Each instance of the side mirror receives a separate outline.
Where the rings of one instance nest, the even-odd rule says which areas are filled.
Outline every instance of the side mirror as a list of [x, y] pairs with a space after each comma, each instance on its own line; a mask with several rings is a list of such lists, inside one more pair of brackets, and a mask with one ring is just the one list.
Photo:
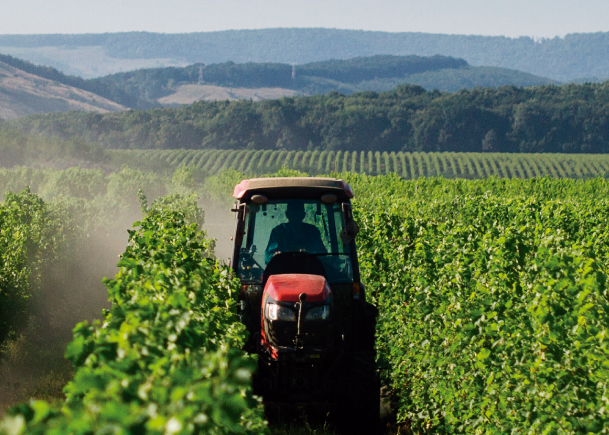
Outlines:
[[347, 223], [344, 229], [340, 232], [340, 237], [344, 245], [348, 245], [355, 237], [359, 232], [359, 228], [355, 221], [351, 220], [351, 221]]
[[359, 227], [353, 218], [352, 210], [350, 204], [344, 202], [342, 205], [343, 214], [345, 221], [344, 223], [345, 225], [340, 235], [343, 244], [347, 245], [356, 237], [359, 232]]
[[236, 218], [236, 229], [235, 233], [237, 238], [241, 238], [245, 233], [245, 226], [246, 204], [244, 203], [236, 205], [238, 206], [230, 211], [237, 213]]
[[359, 227], [355, 221], [351, 219], [351, 221], [347, 223], [346, 231], [349, 236], [353, 238], [355, 238], [359, 232]]

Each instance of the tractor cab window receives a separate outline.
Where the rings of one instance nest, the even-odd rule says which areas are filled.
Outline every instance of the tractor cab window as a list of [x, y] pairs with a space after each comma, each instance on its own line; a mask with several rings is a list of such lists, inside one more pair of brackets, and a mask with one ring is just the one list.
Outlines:
[[345, 283], [353, 281], [353, 274], [349, 242], [344, 236], [345, 230], [345, 219], [340, 203], [325, 203], [313, 200], [292, 199], [290, 200], [271, 200], [264, 204], [247, 204], [245, 216], [245, 231], [240, 250], [238, 273], [243, 282], [261, 283], [265, 269], [274, 257], [280, 254], [301, 253], [297, 255], [318, 257], [325, 270], [329, 283]]

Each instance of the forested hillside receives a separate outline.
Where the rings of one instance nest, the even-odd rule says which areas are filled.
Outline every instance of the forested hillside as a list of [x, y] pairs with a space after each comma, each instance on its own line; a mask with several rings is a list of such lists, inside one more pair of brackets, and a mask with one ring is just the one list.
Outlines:
[[451, 151], [601, 153], [609, 153], [609, 83], [595, 84], [554, 86], [482, 88], [454, 93], [427, 91], [420, 87], [404, 85], [390, 92], [365, 92], [347, 96], [336, 93], [320, 96], [263, 101], [201, 102], [175, 109], [157, 109], [149, 111], [131, 111], [114, 114], [78, 113], [35, 115], [7, 123], [28, 133], [60, 136], [65, 138], [80, 137], [92, 142], [100, 142], [105, 148], [204, 149], [356, 150], [375, 151]]
[[[279, 87], [293, 89], [305, 89], [313, 93], [324, 93], [328, 85], [336, 87], [346, 84], [356, 84], [364, 81], [382, 78], [401, 78], [410, 74], [447, 69], [465, 68], [468, 64], [463, 60], [440, 56], [427, 57], [411, 56], [402, 57], [394, 56], [374, 56], [366, 58], [356, 58], [348, 60], [334, 60], [294, 66], [294, 77], [292, 65], [279, 63], [249, 63], [237, 64], [231, 61], [226, 63], [206, 65], [199, 63], [183, 68], [170, 67], [164, 68], [144, 69], [111, 75], [90, 81], [101, 86], [118, 87], [125, 89], [130, 93], [150, 99], [156, 99], [169, 94], [175, 85], [183, 83], [198, 83], [222, 86], [255, 88], [266, 87]], [[316, 83], [312, 78], [328, 79], [334, 83]], [[316, 86], [322, 89], [316, 92]]]
[[275, 63], [249, 63], [238, 64], [231, 62], [210, 65], [196, 64], [183, 68], [174, 67], [145, 69], [111, 75], [88, 81], [90, 85], [102, 89], [120, 89], [139, 100], [156, 100], [174, 93], [181, 85], [192, 84], [211, 85], [235, 88], [280, 88], [294, 90], [306, 95], [324, 94], [333, 91], [349, 94], [366, 90], [388, 91], [404, 83], [421, 85], [428, 89], [455, 91], [465, 88], [482, 87], [494, 87], [504, 85], [529, 86], [556, 83], [552, 80], [513, 70], [491, 67], [471, 67], [464, 60], [441, 56], [430, 57], [378, 55], [344, 60], [334, 60], [298, 65]]
[[[67, 72], [85, 77], [97, 77], [114, 72], [124, 71], [128, 60], [133, 60], [134, 69], [148, 58], [148, 65], [168, 65], [200, 63], [211, 64], [232, 61], [237, 63], [254, 62], [306, 63], [334, 59], [345, 59], [382, 54], [431, 56], [441, 55], [464, 59], [472, 66], [494, 66], [515, 69], [561, 81], [580, 79], [609, 79], [609, 59], [606, 48], [609, 44], [609, 33], [568, 34], [564, 37], [538, 40], [530, 37], [510, 38], [498, 36], [454, 35], [415, 33], [396, 33], [331, 29], [308, 29], [283, 28], [276, 29], [225, 31], [182, 34], [161, 34], [141, 32], [75, 35], [0, 35], [0, 52], [8, 53], [37, 63], [53, 66]], [[95, 68], [91, 68], [92, 57], [81, 54], [81, 48], [95, 54]], [[51, 55], [60, 53], [60, 57]]]
[[[27, 73], [72, 87], [94, 93], [131, 109], [147, 109], [189, 103], [203, 99], [209, 100], [224, 99], [213, 93], [209, 96], [200, 95], [206, 86], [217, 86], [225, 88], [229, 99], [249, 99], [253, 93], [263, 95], [260, 99], [278, 98], [287, 95], [315, 95], [336, 91], [346, 94], [367, 90], [386, 91], [404, 83], [419, 84], [429, 89], [456, 91], [464, 88], [483, 87], [495, 87], [503, 85], [529, 86], [554, 83], [552, 80], [513, 70], [490, 67], [471, 67], [464, 60], [441, 56], [424, 57], [416, 56], [395, 56], [383, 55], [345, 60], [334, 60], [295, 66], [276, 63], [253, 63], [237, 64], [233, 62], [206, 65], [196, 64], [182, 68], [174, 67], [143, 69], [92, 79], [86, 79], [65, 74], [52, 67], [41, 66], [10, 56], [0, 54], [0, 62]], [[251, 90], [261, 88], [277, 89], [266, 96]], [[242, 96], [233, 88], [247, 88]], [[50, 111], [32, 109], [29, 113]], [[194, 89], [184, 87], [204, 85]]]

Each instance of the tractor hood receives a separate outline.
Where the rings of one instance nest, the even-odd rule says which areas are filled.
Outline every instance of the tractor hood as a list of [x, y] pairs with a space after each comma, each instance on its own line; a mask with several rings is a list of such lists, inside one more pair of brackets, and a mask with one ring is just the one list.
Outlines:
[[307, 303], [314, 302], [322, 302], [329, 298], [330, 292], [329, 286], [325, 278], [319, 275], [301, 274], [283, 274], [279, 275], [271, 275], [266, 284], [264, 292], [269, 297], [278, 302], [298, 302], [300, 294], [304, 293], [307, 295], [306, 299]]

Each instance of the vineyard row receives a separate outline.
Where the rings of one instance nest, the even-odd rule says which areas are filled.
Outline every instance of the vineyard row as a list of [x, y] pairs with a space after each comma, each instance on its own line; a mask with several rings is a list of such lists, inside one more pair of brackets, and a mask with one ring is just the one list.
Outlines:
[[502, 178], [528, 178], [550, 176], [558, 178], [586, 178], [603, 175], [609, 171], [609, 155], [571, 154], [531, 154], [475, 153], [373, 152], [311, 151], [231, 150], [114, 150], [121, 161], [137, 163], [160, 163], [175, 167], [182, 165], [192, 166], [211, 176], [225, 169], [234, 169], [250, 175], [258, 175], [275, 171], [283, 167], [298, 170], [312, 174], [326, 174], [332, 172], [352, 172], [376, 175], [395, 173], [406, 179], [416, 179], [420, 177], [441, 176], [448, 178], [485, 178], [493, 175]]

